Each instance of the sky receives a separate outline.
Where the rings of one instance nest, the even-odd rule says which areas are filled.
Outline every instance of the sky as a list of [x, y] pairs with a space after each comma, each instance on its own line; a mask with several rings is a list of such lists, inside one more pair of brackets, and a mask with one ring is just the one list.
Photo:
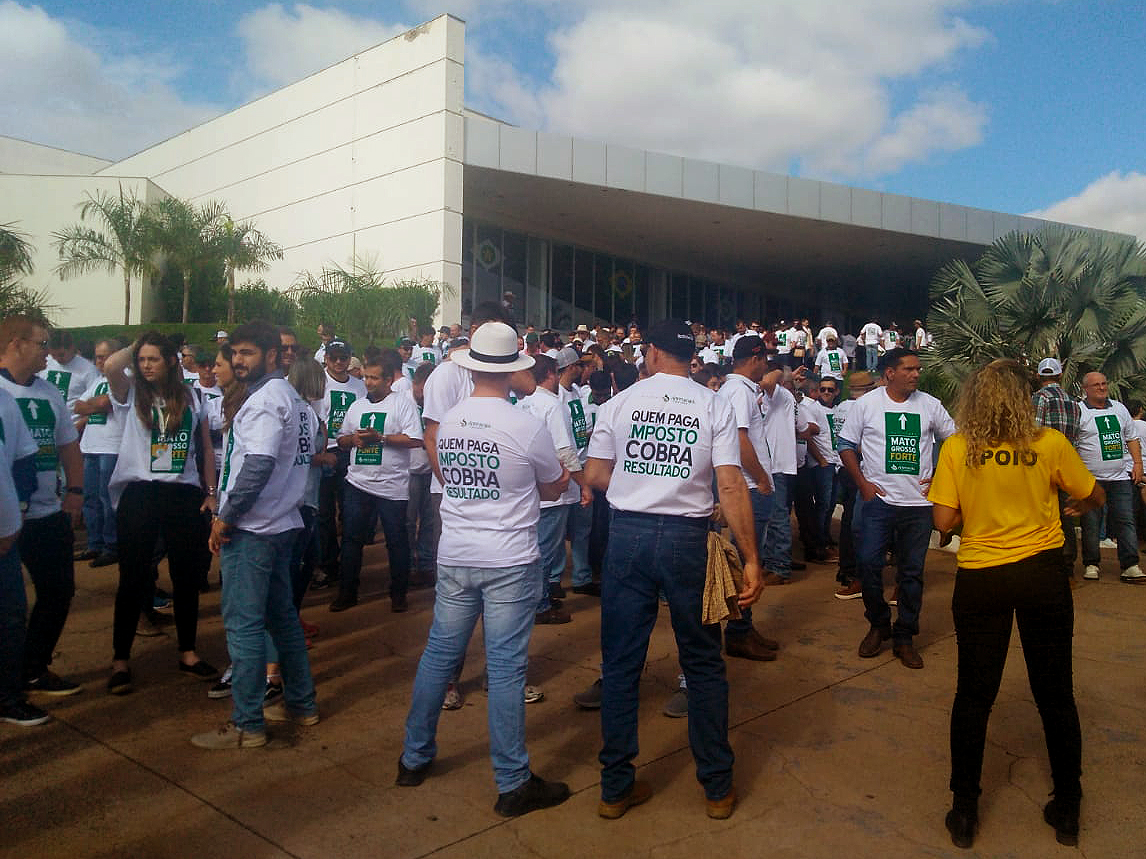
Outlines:
[[1024, 213], [1146, 236], [1146, 0], [482, 0], [436, 0], [269, 3], [246, 0], [116, 0], [30, 3], [0, 0], [0, 134], [112, 159], [121, 158], [447, 12], [466, 20], [466, 106], [521, 126], [987, 209]]

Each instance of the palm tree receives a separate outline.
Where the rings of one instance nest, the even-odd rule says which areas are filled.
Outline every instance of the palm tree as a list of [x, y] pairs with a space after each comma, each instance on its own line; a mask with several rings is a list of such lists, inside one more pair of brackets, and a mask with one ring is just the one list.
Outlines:
[[33, 273], [33, 259], [34, 248], [28, 234], [17, 229], [13, 223], [0, 225], [0, 318], [18, 314], [28, 315], [47, 322], [48, 315], [60, 308], [49, 304], [47, 290], [36, 291], [27, 287], [22, 281], [22, 277]]
[[16, 228], [14, 223], [0, 224], [0, 282], [6, 284], [16, 279], [18, 275], [30, 275], [33, 270], [32, 256], [34, 248], [30, 241], [30, 236]]
[[52, 234], [61, 262], [54, 271], [62, 279], [104, 268], [109, 273], [122, 269], [124, 284], [124, 324], [130, 324], [131, 298], [131, 278], [137, 273], [141, 278], [152, 270], [151, 252], [145, 208], [133, 192], [126, 195], [121, 184], [117, 197], [101, 191], [93, 195], [85, 193], [85, 200], [79, 205], [81, 222], [91, 218], [99, 222], [98, 228], [77, 224]]
[[224, 215], [210, 240], [215, 253], [223, 259], [228, 295], [227, 324], [233, 323], [235, 312], [235, 271], [264, 271], [269, 268], [269, 260], [280, 260], [284, 257], [281, 247], [270, 241], [254, 227], [253, 222], [247, 221], [236, 224], [229, 215]]
[[1037, 234], [1010, 233], [994, 242], [974, 265], [957, 259], [943, 267], [932, 282], [928, 330], [934, 335], [934, 346], [925, 356], [926, 368], [942, 394], [951, 394], [971, 370], [985, 362], [1000, 357], [1014, 358], [1034, 366], [1042, 357], [1057, 356], [1064, 368], [1064, 384], [1070, 391], [1088, 370], [1106, 374], [1114, 397], [1146, 392], [1146, 249], [1130, 237], [1052, 226]]
[[169, 197], [156, 204], [149, 220], [149, 231], [154, 245], [167, 262], [180, 273], [183, 282], [182, 323], [188, 323], [192, 274], [196, 266], [217, 257], [212, 245], [212, 238], [225, 214], [224, 206], [216, 202], [210, 202], [201, 207], [175, 197]]

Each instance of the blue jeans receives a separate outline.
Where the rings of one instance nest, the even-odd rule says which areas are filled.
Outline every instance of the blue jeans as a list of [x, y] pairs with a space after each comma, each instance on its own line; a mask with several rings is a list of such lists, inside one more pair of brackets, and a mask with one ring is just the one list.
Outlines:
[[[771, 518], [773, 494], [764, 494], [752, 488], [749, 492], [753, 518], [754, 532], [756, 536], [758, 554], [762, 552], [768, 524]], [[731, 619], [726, 622], [725, 635], [729, 638], [741, 638], [749, 634], [752, 628], [752, 616], [751, 607], [741, 608], [741, 617], [737, 619]]]
[[409, 499], [407, 509], [407, 524], [408, 540], [412, 557], [412, 569], [425, 577], [432, 578], [436, 567], [436, 549], [434, 519], [437, 513], [431, 499], [430, 487], [432, 474], [428, 472], [424, 474], [410, 474]]
[[761, 560], [765, 569], [783, 578], [791, 578], [791, 549], [792, 537], [789, 506], [794, 475], [776, 473], [771, 475], [773, 486], [770, 516], [767, 531], [762, 542], [763, 552]]
[[569, 506], [568, 527], [572, 565], [572, 586], [577, 587], [592, 583], [592, 570], [589, 558], [589, 538], [593, 524], [594, 505], [583, 507], [578, 503]]
[[839, 565], [837, 579], [841, 585], [846, 586], [858, 578], [853, 527], [855, 505], [858, 497], [858, 491], [846, 469], [841, 469], [838, 475], [838, 493], [843, 509], [841, 520], [839, 546]]
[[0, 560], [0, 706], [17, 704], [24, 700], [24, 652], [27, 603], [19, 549], [14, 545]]
[[[1134, 486], [1130, 479], [1120, 480], [1098, 480], [1106, 494], [1106, 531], [1117, 541], [1117, 553], [1120, 569], [1124, 570], [1139, 563], [1138, 548], [1134, 514]], [[1102, 509], [1085, 512], [1081, 518], [1083, 564], [1096, 566], [1100, 564], [1100, 533]]]
[[[873, 628], [890, 629], [894, 643], [909, 643], [919, 631], [919, 617], [922, 601], [924, 564], [932, 529], [932, 510], [930, 506], [892, 506], [877, 496], [867, 502], [857, 495], [853, 517], [857, 567], [860, 576], [866, 617]], [[898, 616], [893, 626], [891, 620], [891, 610], [883, 595], [883, 570], [886, 553], [894, 535], [898, 565], [896, 581], [899, 588], [898, 603]]]
[[539, 575], [542, 587], [537, 610], [538, 614], [547, 610], [551, 607], [549, 595], [549, 583], [560, 583], [565, 564], [565, 534], [571, 504], [563, 504], [541, 509], [537, 530], [540, 556]]
[[344, 489], [343, 502], [344, 521], [339, 582], [340, 595], [357, 598], [364, 546], [373, 535], [375, 520], [379, 521], [385, 536], [390, 574], [389, 592], [392, 599], [405, 597], [408, 589], [410, 564], [410, 551], [407, 528], [407, 500], [394, 500], [372, 495], [347, 482]]
[[269, 632], [277, 648], [286, 706], [293, 713], [309, 715], [317, 712], [315, 691], [303, 634], [292, 598], [290, 562], [298, 531], [290, 530], [271, 535], [260, 535], [236, 529], [221, 551], [222, 613], [232, 667], [232, 722], [245, 731], [260, 732], [265, 728], [262, 710], [265, 691], [267, 657], [264, 633]]
[[482, 619], [488, 680], [488, 722], [491, 756], [498, 792], [505, 793], [516, 789], [530, 779], [530, 764], [525, 742], [525, 713], [524, 694], [529, 644], [541, 582], [536, 563], [494, 569], [438, 565], [433, 623], [415, 678], [401, 761], [408, 769], [423, 766], [437, 757], [436, 729], [447, 687], [457, 674], [478, 618]]
[[733, 752], [728, 741], [728, 685], [721, 653], [720, 624], [702, 625], [702, 602], [707, 563], [708, 519], [633, 513], [614, 510], [602, 584], [602, 698], [601, 717], [603, 746], [598, 758], [602, 766], [602, 800], [613, 802], [629, 791], [635, 778], [634, 758], [638, 755], [638, 687], [659, 605], [657, 592], [664, 591], [668, 604], [681, 667], [686, 678], [689, 697], [688, 733], [698, 779], [709, 799], [723, 799], [732, 787]]
[[116, 513], [111, 503], [108, 488], [111, 476], [118, 459], [118, 454], [83, 454], [83, 517], [87, 534], [87, 549], [98, 552], [115, 551], [117, 546]]
[[875, 372], [878, 364], [878, 345], [864, 345], [865, 355], [865, 369], [871, 372]]

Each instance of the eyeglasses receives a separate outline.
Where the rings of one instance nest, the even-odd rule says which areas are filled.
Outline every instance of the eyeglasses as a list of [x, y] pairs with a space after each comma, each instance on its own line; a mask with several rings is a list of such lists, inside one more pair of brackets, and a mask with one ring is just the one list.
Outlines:
[[818, 392], [835, 393], [837, 388], [831, 386], [826, 387], [820, 387]]
[[300, 347], [296, 344], [291, 345], [282, 345], [281, 350], [285, 352], [298, 352]]

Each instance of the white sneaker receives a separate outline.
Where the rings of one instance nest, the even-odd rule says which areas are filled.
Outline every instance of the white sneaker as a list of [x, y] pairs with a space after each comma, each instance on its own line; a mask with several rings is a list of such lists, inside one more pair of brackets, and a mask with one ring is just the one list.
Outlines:
[[1098, 580], [1099, 576], [1099, 568], [1095, 565], [1089, 565], [1085, 567], [1083, 578], [1087, 580]]
[[1146, 583], [1146, 574], [1140, 569], [1139, 565], [1134, 565], [1123, 570], [1120, 576], [1121, 581], [1129, 583], [1140, 584]]
[[545, 693], [538, 687], [527, 685], [524, 691], [524, 702], [528, 704], [542, 701], [545, 697]]
[[1108, 537], [1100, 541], [1100, 548], [1107, 549], [1117, 549], [1117, 543], [1112, 539]]

